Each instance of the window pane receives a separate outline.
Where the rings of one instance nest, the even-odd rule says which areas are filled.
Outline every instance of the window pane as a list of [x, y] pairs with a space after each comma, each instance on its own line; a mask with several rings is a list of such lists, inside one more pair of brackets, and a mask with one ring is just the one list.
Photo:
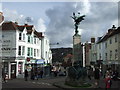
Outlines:
[[25, 40], [25, 34], [23, 34], [23, 40]]
[[34, 49], [34, 57], [36, 57], [36, 49]]
[[31, 56], [33, 56], [33, 48], [31, 48]]
[[28, 51], [27, 56], [30, 56], [30, 48], [28, 48]]
[[18, 49], [18, 55], [21, 55], [21, 46], [19, 46]]
[[33, 43], [33, 37], [31, 37], [31, 43]]
[[22, 35], [23, 34], [19, 33], [19, 40], [21, 40]]
[[34, 44], [36, 44], [36, 38], [34, 38]]
[[22, 49], [22, 55], [26, 54], [25, 53], [25, 46], [23, 46]]
[[28, 41], [30, 44], [30, 36], [28, 36]]
[[37, 48], [37, 55], [39, 58], [39, 50]]
[[115, 37], [115, 42], [117, 42], [117, 34]]

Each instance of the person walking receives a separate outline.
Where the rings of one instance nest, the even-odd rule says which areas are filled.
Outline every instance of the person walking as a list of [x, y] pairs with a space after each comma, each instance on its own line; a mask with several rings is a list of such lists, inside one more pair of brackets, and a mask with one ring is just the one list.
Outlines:
[[41, 70], [40, 73], [40, 77], [43, 78], [43, 70]]
[[25, 81], [29, 80], [28, 79], [28, 72], [26, 68], [25, 70]]
[[39, 69], [35, 68], [35, 79], [39, 80], [38, 79], [38, 70]]
[[100, 73], [99, 67], [96, 67], [94, 73], [95, 85], [97, 88], [99, 85]]
[[91, 67], [90, 66], [89, 69], [87, 71], [87, 75], [89, 79], [90, 81], [93, 73], [93, 71]]
[[112, 82], [111, 77], [109, 73], [107, 73], [105, 79], [105, 86], [106, 90], [107, 88], [111, 88]]
[[35, 74], [33, 68], [31, 70], [31, 80], [34, 80], [35, 76]]

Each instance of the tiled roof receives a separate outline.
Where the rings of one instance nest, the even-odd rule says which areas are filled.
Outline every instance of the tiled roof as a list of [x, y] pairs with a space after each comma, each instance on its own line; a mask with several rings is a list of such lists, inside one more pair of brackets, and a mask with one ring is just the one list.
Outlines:
[[32, 34], [33, 30], [27, 30], [27, 34]]
[[25, 27], [23, 26], [17, 26], [17, 28], [21, 31], [23, 31]]
[[27, 31], [28, 30], [33, 30], [33, 25], [30, 25], [26, 24], [24, 25], [16, 25], [19, 30], [22, 31], [23, 31], [26, 26]]
[[119, 28], [112, 30], [114, 29], [109, 29], [107, 34], [106, 32], [106, 35], [103, 36], [97, 43], [98, 43], [102, 42], [115, 35], [120, 33], [120, 27], [117, 27]]
[[38, 37], [43, 37], [42, 34], [42, 32], [37, 32], [35, 29], [34, 34]]
[[4, 22], [2, 25], [2, 30], [16, 30], [17, 29], [16, 25], [12, 22]]
[[19, 25], [10, 21], [11, 22], [4, 22], [2, 25], [2, 30], [16, 30], [23, 31], [26, 27], [27, 31], [27, 34], [30, 34], [34, 31], [34, 33], [38, 38], [43, 37], [42, 34], [42, 32], [37, 32], [36, 30], [33, 30], [33, 25], [29, 25], [27, 24], [23, 25]]

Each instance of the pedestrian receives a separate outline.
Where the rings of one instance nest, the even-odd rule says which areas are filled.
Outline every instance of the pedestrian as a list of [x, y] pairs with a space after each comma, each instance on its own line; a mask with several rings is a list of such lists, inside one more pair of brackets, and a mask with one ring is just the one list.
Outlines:
[[99, 67], [95, 67], [94, 76], [95, 82], [95, 86], [98, 87], [99, 85], [100, 73]]
[[106, 90], [107, 88], [111, 88], [112, 82], [111, 77], [109, 73], [107, 73], [105, 79], [105, 86]]
[[93, 73], [93, 71], [91, 67], [90, 66], [89, 69], [87, 71], [87, 75], [89, 79], [90, 81]]
[[40, 73], [40, 77], [43, 78], [43, 70], [41, 70]]
[[8, 79], [8, 75], [9, 74], [5, 73], [3, 75], [3, 81], [6, 83]]
[[112, 77], [113, 75], [113, 79], [114, 81], [118, 80], [118, 76], [119, 74], [117, 70], [114, 70], [113, 73]]
[[25, 78], [25, 82], [26, 81], [28, 80], [28, 72], [26, 68], [25, 71], [25, 76], [24, 74]]
[[39, 80], [38, 79], [38, 70], [39, 69], [35, 68], [35, 79]]
[[35, 74], [33, 68], [31, 70], [31, 80], [34, 80], [35, 76]]

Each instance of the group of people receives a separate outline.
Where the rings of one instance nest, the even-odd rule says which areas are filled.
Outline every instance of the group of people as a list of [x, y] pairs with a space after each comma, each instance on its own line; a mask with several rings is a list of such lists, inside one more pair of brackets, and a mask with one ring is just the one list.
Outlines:
[[64, 67], [58, 66], [58, 67], [54, 65], [53, 65], [51, 69], [51, 75], [52, 73], [54, 77], [57, 77], [58, 75], [61, 76], [66, 76], [66, 71]]
[[30, 74], [26, 68], [24, 74], [25, 80], [26, 81], [27, 81], [29, 76], [30, 75], [30, 79], [33, 80], [37, 79], [38, 81], [38, 78], [43, 78], [43, 70], [42, 69], [34, 68], [36, 69], [32, 68], [30, 72]]
[[95, 80], [95, 86], [98, 87], [99, 87], [99, 81], [102, 76], [104, 79], [105, 84], [105, 88], [111, 88], [112, 82], [112, 80], [118, 80], [118, 78], [119, 74], [117, 70], [113, 70], [110, 68], [109, 67], [103, 75], [103, 72], [98, 68], [100, 67], [95, 67], [94, 71], [90, 66], [89, 69], [87, 71], [87, 75], [90, 81], [91, 80], [93, 76]]

